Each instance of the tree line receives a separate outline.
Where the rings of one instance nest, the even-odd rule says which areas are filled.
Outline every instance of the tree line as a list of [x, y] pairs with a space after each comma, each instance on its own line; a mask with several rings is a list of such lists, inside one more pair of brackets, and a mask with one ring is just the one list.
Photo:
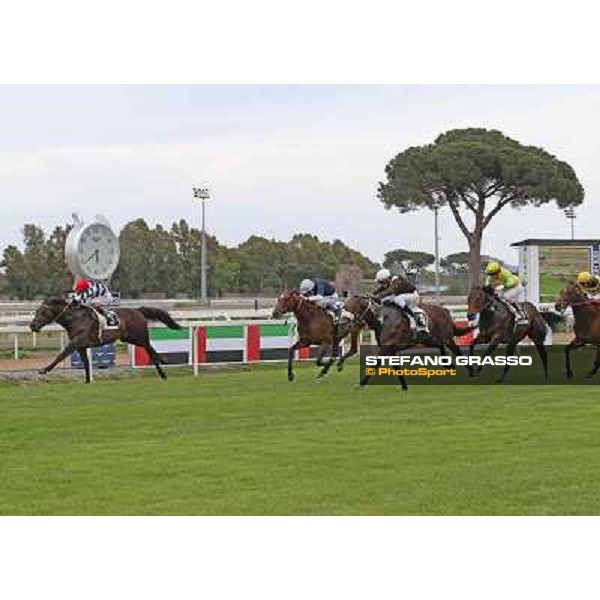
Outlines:
[[[235, 247], [226, 247], [213, 236], [207, 234], [207, 285], [210, 298], [230, 294], [271, 294], [285, 286], [296, 287], [304, 277], [316, 275], [338, 283], [339, 288], [357, 291], [355, 281], [347, 285], [343, 275], [349, 269], [357, 269], [361, 279], [372, 280], [377, 269], [384, 265], [396, 274], [403, 274], [419, 284], [433, 284], [434, 254], [400, 248], [387, 252], [381, 265], [339, 240], [328, 242], [310, 234], [296, 234], [287, 242], [254, 235]], [[192, 297], [199, 296], [200, 275], [201, 233], [183, 220], [173, 223], [169, 230], [160, 224], [150, 227], [143, 218], [125, 224], [119, 235], [121, 250], [120, 264], [109, 284], [125, 297], [134, 298], [150, 294]], [[48, 235], [38, 225], [28, 224], [23, 227], [23, 249], [11, 244], [2, 252], [0, 290], [3, 295], [20, 299], [31, 299], [41, 296], [61, 296], [71, 289], [74, 280], [64, 261], [64, 245], [72, 225], [57, 226]], [[449, 254], [440, 260], [442, 283], [450, 293], [466, 293], [469, 262], [469, 252]]]
[[[235, 248], [222, 245], [214, 236], [207, 235], [207, 284], [209, 296], [216, 297], [226, 294], [250, 294], [271, 293], [286, 285], [295, 288], [303, 277], [318, 275], [333, 281], [344, 264], [359, 267], [364, 277], [372, 278], [379, 265], [339, 240], [328, 242], [309, 234], [296, 234], [288, 243], [253, 235]], [[151, 228], [144, 219], [137, 219], [126, 224], [119, 234], [121, 250], [120, 264], [110, 283], [126, 297], [137, 297], [147, 294], [161, 294], [195, 297], [199, 295], [201, 243], [201, 232], [182, 219], [168, 228], [159, 224]], [[40, 296], [61, 295], [72, 288], [73, 278], [67, 269], [64, 258], [65, 240], [73, 225], [58, 226], [48, 235], [38, 225], [28, 224], [23, 227], [23, 244], [21, 249], [14, 245], [4, 248], [2, 256], [2, 293], [14, 298], [31, 299]]]

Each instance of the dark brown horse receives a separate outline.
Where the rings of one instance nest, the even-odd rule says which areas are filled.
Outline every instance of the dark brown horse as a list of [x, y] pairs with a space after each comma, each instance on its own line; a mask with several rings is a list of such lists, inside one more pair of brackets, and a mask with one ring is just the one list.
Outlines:
[[[294, 313], [297, 322], [298, 332], [298, 340], [289, 348], [288, 361], [288, 380], [293, 381], [295, 377], [293, 369], [293, 363], [296, 350], [318, 344], [319, 348], [316, 364], [322, 367], [318, 377], [324, 376], [338, 357], [339, 349], [339, 342], [351, 331], [353, 324], [347, 321], [336, 325], [331, 315], [324, 309], [311, 302], [296, 290], [284, 290], [279, 296], [272, 314], [274, 318], [281, 318], [284, 314]], [[323, 361], [325, 355], [328, 351], [332, 354], [327, 361]]]
[[[456, 327], [449, 311], [440, 305], [430, 304], [422, 304], [421, 308], [425, 311], [429, 324], [429, 336], [425, 339], [416, 339], [408, 317], [400, 308], [388, 305], [383, 310], [383, 320], [380, 337], [380, 347], [379, 356], [390, 356], [395, 355], [406, 349], [417, 346], [421, 346], [438, 348], [442, 355], [446, 355], [448, 349], [457, 356], [461, 355], [460, 349], [454, 340], [455, 337], [461, 336], [471, 331], [471, 327]], [[404, 377], [399, 375], [399, 381], [403, 390], [407, 391], [408, 387]], [[370, 376], [364, 376], [360, 383], [361, 386], [367, 385]]]
[[[506, 356], [513, 355], [518, 343], [528, 336], [535, 345], [543, 365], [545, 378], [548, 378], [548, 356], [544, 343], [547, 333], [547, 323], [552, 324], [556, 319], [556, 315], [552, 313], [540, 313], [534, 305], [529, 302], [520, 302], [520, 307], [526, 317], [522, 323], [515, 323], [515, 316], [502, 300], [498, 299], [490, 286], [474, 286], [468, 296], [468, 314], [470, 323], [479, 314], [477, 325], [480, 331], [470, 345], [469, 356], [473, 355], [476, 344], [488, 344], [483, 356], [491, 355], [501, 343], [506, 345]], [[510, 364], [506, 364], [498, 380], [498, 384], [503, 382], [510, 368]], [[482, 366], [478, 366], [475, 370], [471, 367], [470, 372], [473, 377], [477, 375], [482, 371]]]
[[371, 296], [354, 296], [346, 301], [343, 308], [354, 315], [354, 323], [350, 332], [350, 348], [344, 355], [339, 358], [337, 366], [338, 371], [342, 371], [345, 361], [350, 357], [355, 355], [358, 351], [358, 340], [361, 333], [364, 329], [369, 329], [373, 331], [378, 345], [380, 345], [381, 322], [379, 317], [380, 309], [379, 304], [374, 301]]
[[168, 378], [161, 366], [162, 360], [149, 341], [148, 320], [158, 320], [171, 329], [181, 329], [180, 325], [174, 321], [168, 313], [160, 309], [144, 307], [136, 309], [116, 309], [119, 321], [119, 328], [105, 330], [100, 341], [99, 336], [99, 321], [93, 310], [87, 306], [75, 305], [63, 299], [51, 299], [43, 302], [38, 308], [29, 328], [34, 332], [38, 332], [46, 325], [56, 322], [66, 330], [69, 338], [69, 343], [49, 365], [40, 371], [40, 374], [47, 374], [75, 351], [79, 353], [85, 369], [86, 383], [90, 383], [90, 367], [87, 353], [87, 349], [120, 340], [143, 348], [147, 351], [159, 374], [164, 379]]
[[570, 379], [574, 376], [571, 366], [570, 355], [572, 350], [580, 348], [588, 344], [596, 346], [596, 356], [592, 369], [586, 374], [586, 378], [592, 378], [600, 368], [600, 301], [588, 299], [580, 285], [574, 282], [569, 282], [560, 292], [555, 305], [556, 310], [563, 311], [569, 306], [573, 309], [575, 338], [565, 347], [566, 376]]

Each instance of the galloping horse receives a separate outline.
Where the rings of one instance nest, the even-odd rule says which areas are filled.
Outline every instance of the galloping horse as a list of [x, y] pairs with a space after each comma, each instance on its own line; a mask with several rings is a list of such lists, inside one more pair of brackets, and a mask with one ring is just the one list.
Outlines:
[[[502, 301], [497, 298], [491, 287], [474, 286], [468, 296], [468, 313], [470, 321], [474, 315], [479, 314], [479, 333], [471, 343], [468, 356], [473, 356], [474, 349], [477, 344], [489, 344], [483, 356], [491, 355], [500, 343], [506, 343], [506, 356], [513, 355], [517, 344], [527, 336], [533, 341], [543, 364], [545, 378], [548, 379], [548, 357], [544, 342], [547, 331], [547, 323], [552, 324], [558, 317], [552, 313], [540, 313], [534, 305], [529, 302], [520, 303], [521, 308], [527, 318], [526, 322], [515, 324], [515, 318], [513, 314]], [[507, 363], [497, 383], [503, 382], [510, 367]], [[470, 376], [475, 376], [481, 372], [482, 368], [480, 365], [477, 369], [470, 368]]]
[[555, 305], [556, 310], [564, 311], [568, 306], [572, 307], [574, 318], [574, 327], [575, 337], [565, 348], [565, 358], [567, 378], [571, 379], [573, 375], [570, 358], [570, 352], [574, 349], [580, 348], [588, 344], [596, 345], [596, 355], [592, 369], [586, 375], [587, 379], [593, 377], [600, 368], [600, 301], [588, 299], [585, 293], [579, 284], [574, 282], [569, 282], [560, 292]]
[[86, 383], [90, 383], [90, 367], [87, 353], [87, 349], [120, 340], [143, 348], [147, 351], [161, 378], [166, 380], [167, 376], [161, 366], [162, 360], [150, 342], [147, 321], [156, 319], [172, 329], [182, 329], [168, 313], [160, 309], [144, 307], [136, 309], [118, 309], [119, 328], [105, 331], [100, 341], [99, 336], [99, 322], [90, 307], [74, 305], [63, 299], [51, 299], [43, 302], [38, 308], [29, 328], [34, 332], [38, 332], [46, 325], [56, 322], [66, 330], [69, 338], [69, 343], [50, 364], [38, 373], [47, 374], [74, 351], [78, 352], [84, 365], [86, 377]]
[[[429, 339], [421, 340], [415, 339], [408, 316], [401, 310], [394, 306], [386, 306], [383, 310], [383, 320], [380, 337], [380, 349], [378, 356], [389, 356], [397, 354], [403, 350], [416, 346], [426, 346], [438, 348], [442, 355], [446, 355], [448, 349], [457, 356], [461, 355], [460, 349], [454, 340], [454, 337], [462, 336], [471, 331], [471, 327], [460, 328], [456, 326], [449, 311], [440, 305], [430, 304], [422, 304], [421, 307], [427, 315], [430, 332]], [[404, 376], [399, 376], [400, 384], [405, 392], [408, 388]], [[365, 386], [370, 378], [367, 374], [360, 382], [361, 386]]]
[[[279, 296], [272, 314], [274, 318], [279, 318], [288, 313], [294, 313], [298, 326], [298, 340], [289, 348], [288, 361], [288, 380], [293, 381], [295, 377], [293, 369], [294, 354], [297, 349], [316, 345], [320, 346], [316, 362], [317, 366], [323, 367], [318, 376], [324, 376], [338, 357], [340, 340], [344, 338], [351, 330], [353, 326], [353, 322], [342, 322], [336, 326], [331, 315], [322, 308], [311, 302], [296, 290], [284, 290]], [[323, 362], [323, 358], [327, 350], [331, 350], [331, 357], [327, 362]]]
[[354, 296], [346, 301], [343, 308], [350, 313], [354, 314], [354, 324], [350, 332], [350, 348], [344, 355], [339, 358], [337, 366], [338, 371], [342, 371], [346, 360], [358, 352], [358, 339], [360, 334], [363, 329], [368, 328], [373, 331], [378, 345], [380, 345], [381, 322], [378, 315], [380, 306], [370, 296]]

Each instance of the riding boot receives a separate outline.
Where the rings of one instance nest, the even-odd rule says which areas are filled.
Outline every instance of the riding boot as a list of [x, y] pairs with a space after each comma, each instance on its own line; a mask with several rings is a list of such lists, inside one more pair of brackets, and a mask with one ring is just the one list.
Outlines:
[[403, 309], [406, 315], [409, 317], [411, 328], [414, 331], [417, 338], [423, 335], [422, 323], [420, 323], [418, 318], [414, 311], [409, 307], [405, 305]]

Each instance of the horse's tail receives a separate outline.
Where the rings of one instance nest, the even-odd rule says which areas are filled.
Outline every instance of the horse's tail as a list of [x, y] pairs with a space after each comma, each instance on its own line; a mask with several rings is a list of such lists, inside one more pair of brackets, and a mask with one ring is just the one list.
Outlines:
[[565, 317], [561, 314], [556, 311], [551, 310], [545, 311], [539, 311], [541, 316], [547, 324], [551, 327], [557, 324], [565, 321]]
[[146, 319], [151, 320], [155, 320], [161, 322], [169, 328], [175, 330], [182, 329], [182, 326], [175, 321], [169, 314], [168, 312], [161, 309], [149, 307], [141, 307], [137, 310], [142, 313]]

